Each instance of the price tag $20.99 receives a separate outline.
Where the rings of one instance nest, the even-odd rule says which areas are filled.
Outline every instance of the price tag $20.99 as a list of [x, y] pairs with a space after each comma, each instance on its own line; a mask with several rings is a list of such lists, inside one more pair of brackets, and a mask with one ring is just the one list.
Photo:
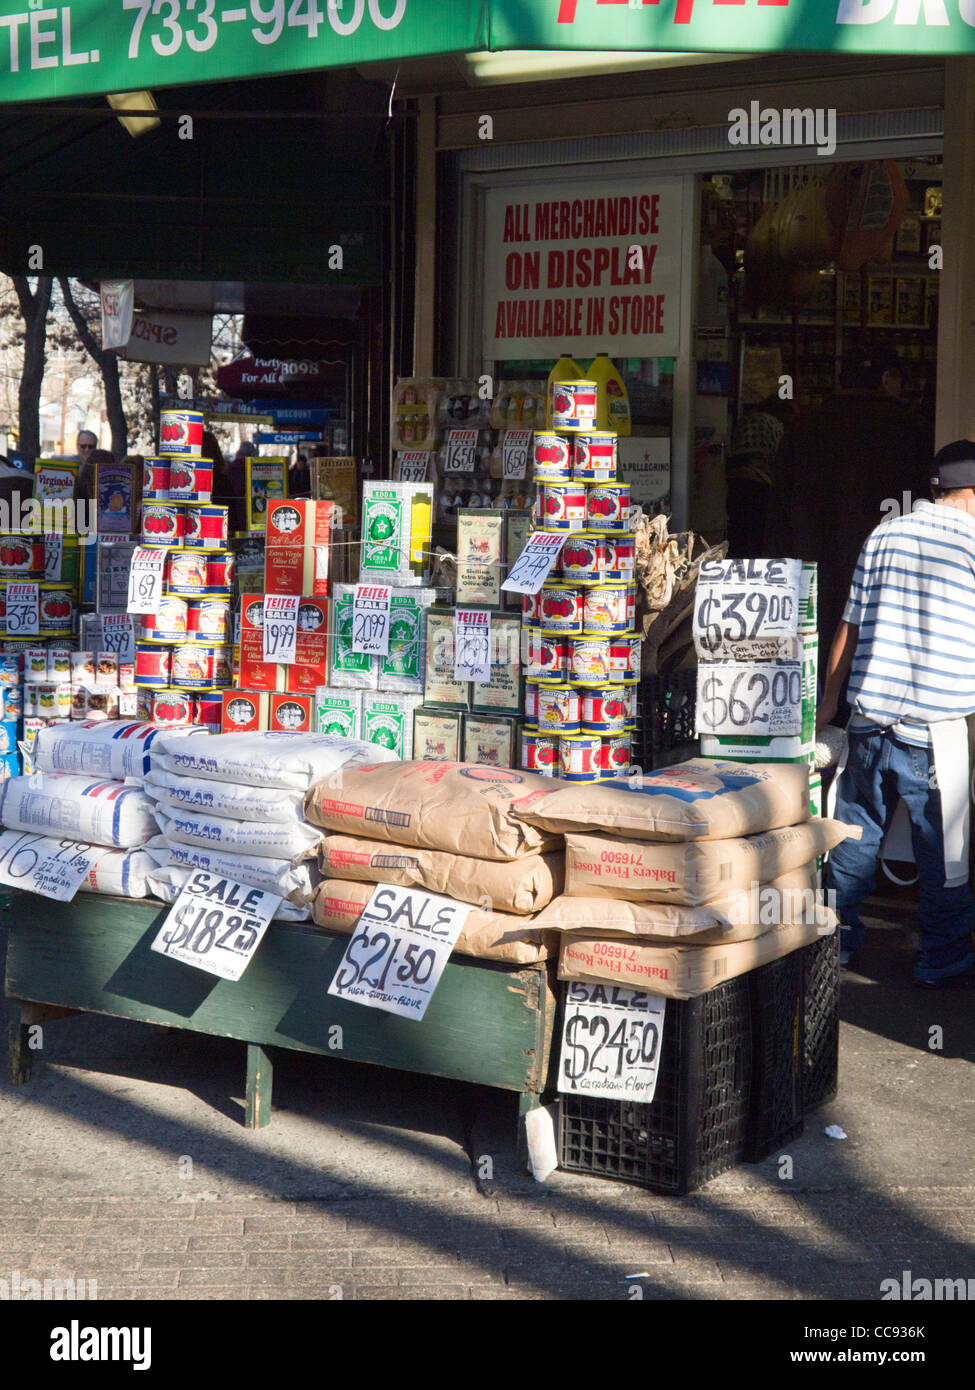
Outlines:
[[389, 655], [391, 590], [390, 586], [367, 584], [356, 585], [353, 607], [352, 652], [385, 657]]
[[455, 614], [454, 635], [454, 681], [466, 681], [487, 682], [491, 680], [491, 630], [490, 613], [477, 610], [458, 609]]

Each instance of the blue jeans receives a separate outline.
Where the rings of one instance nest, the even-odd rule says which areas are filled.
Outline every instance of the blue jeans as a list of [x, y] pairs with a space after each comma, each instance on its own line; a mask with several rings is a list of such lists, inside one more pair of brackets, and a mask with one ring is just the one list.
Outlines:
[[863, 828], [861, 841], [847, 839], [829, 853], [823, 884], [836, 894], [835, 907], [843, 927], [842, 946], [852, 951], [862, 943], [866, 931], [858, 915], [863, 901], [874, 889], [881, 845], [901, 797], [905, 801], [911, 821], [912, 843], [919, 876], [918, 926], [922, 943], [915, 962], [915, 978], [933, 980], [957, 974], [974, 964], [971, 936], [975, 922], [975, 904], [968, 884], [946, 889], [940, 795], [934, 782], [932, 749], [911, 746], [883, 732], [850, 735], [848, 761], [838, 785], [835, 817]]

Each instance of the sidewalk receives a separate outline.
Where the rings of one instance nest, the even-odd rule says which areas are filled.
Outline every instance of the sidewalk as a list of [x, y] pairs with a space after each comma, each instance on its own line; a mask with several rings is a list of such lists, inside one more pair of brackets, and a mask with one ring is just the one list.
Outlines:
[[[911, 990], [908, 934], [889, 923], [871, 934], [860, 975], [844, 977], [840, 1097], [808, 1120], [805, 1135], [787, 1147], [794, 1176], [783, 1179], [777, 1158], [726, 1173], [691, 1198], [658, 1197], [642, 1189], [558, 1172], [542, 1186], [520, 1171], [513, 1154], [516, 1100], [503, 1092], [291, 1053], [277, 1055], [271, 1127], [252, 1133], [241, 1128], [245, 1049], [237, 1043], [88, 1015], [47, 1024], [30, 1085], [0, 1088], [0, 1277], [96, 1279], [99, 1297], [151, 1299], [250, 1298], [619, 1299], [633, 1297], [634, 1282], [648, 1299], [878, 1299], [885, 1278], [975, 1278], [975, 994]], [[823, 1129], [839, 1123], [849, 1139], [830, 1140]], [[929, 1048], [932, 1027], [943, 1032], [943, 1049]]]

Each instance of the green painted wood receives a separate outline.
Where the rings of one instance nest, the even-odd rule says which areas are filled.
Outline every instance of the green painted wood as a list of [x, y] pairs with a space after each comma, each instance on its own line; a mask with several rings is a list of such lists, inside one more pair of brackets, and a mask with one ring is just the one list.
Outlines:
[[417, 1022], [326, 995], [349, 938], [304, 924], [273, 923], [240, 981], [229, 983], [149, 950], [168, 909], [152, 903], [81, 894], [70, 904], [58, 904], [16, 893], [10, 907], [6, 989], [9, 995], [273, 1046], [279, 1046], [522, 1091], [538, 1092], [544, 1088], [554, 1016], [554, 1000], [545, 965], [516, 970], [459, 956], [449, 961], [423, 1020]]
[[247, 1044], [247, 1071], [245, 1101], [245, 1127], [252, 1129], [265, 1127], [270, 1123], [272, 1103], [273, 1071], [273, 1061], [267, 1050], [256, 1044]]
[[32, 1054], [29, 1044], [29, 1028], [22, 1018], [22, 1011], [19, 1001], [15, 1001], [11, 1007], [8, 1025], [8, 1080], [11, 1085], [26, 1084], [30, 1080], [32, 1069]]

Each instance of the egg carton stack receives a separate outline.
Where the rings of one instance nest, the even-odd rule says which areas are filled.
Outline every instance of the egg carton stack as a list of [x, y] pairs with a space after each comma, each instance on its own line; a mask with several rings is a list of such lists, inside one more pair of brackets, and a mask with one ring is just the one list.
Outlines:
[[135, 620], [135, 679], [138, 690], [138, 717], [170, 729], [198, 723], [219, 730], [222, 692], [233, 683], [233, 602], [234, 556], [228, 546], [228, 507], [212, 504], [213, 462], [200, 457], [203, 414], [184, 411], [163, 411], [160, 436], [165, 453], [145, 460], [140, 545], [166, 551], [162, 599], [156, 613], [139, 615]]
[[558, 564], [537, 595], [523, 597], [522, 649], [526, 686], [521, 762], [524, 769], [570, 781], [595, 782], [626, 777], [630, 764], [631, 741], [636, 721], [636, 690], [640, 669], [640, 640], [636, 635], [635, 545], [627, 484], [619, 481], [618, 435], [594, 429], [597, 392], [596, 382], [559, 382], [553, 387], [553, 432], [535, 432], [533, 450], [537, 494], [535, 529], [567, 533]]

